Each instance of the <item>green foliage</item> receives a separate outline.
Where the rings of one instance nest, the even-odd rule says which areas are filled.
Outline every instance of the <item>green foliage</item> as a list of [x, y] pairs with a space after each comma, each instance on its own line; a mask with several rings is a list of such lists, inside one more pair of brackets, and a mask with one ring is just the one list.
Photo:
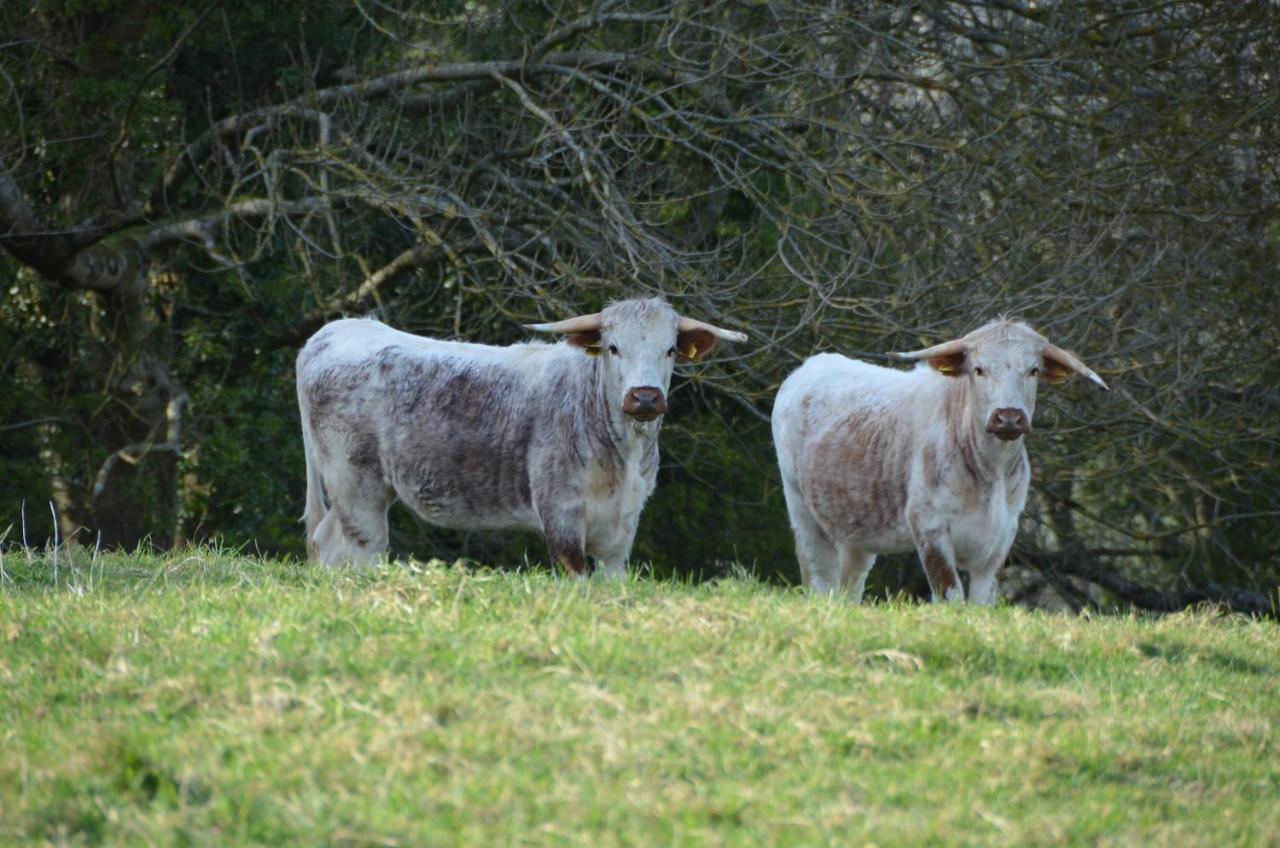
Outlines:
[[8, 734], [0, 768], [0, 840], [8, 844], [222, 842], [460, 844], [561, 841], [600, 844], [1268, 844], [1280, 839], [1280, 783], [1277, 779], [1276, 624], [1200, 612], [1164, 618], [1077, 618], [1018, 610], [888, 604], [856, 608], [734, 576], [714, 583], [574, 581], [418, 563], [362, 572], [340, 572], [193, 548], [167, 556], [72, 554], [4, 557], [0, 586], [0, 719]]
[[[1117, 390], [1105, 397], [1070, 388], [1044, 394], [1032, 447], [1036, 483], [1020, 549], [1078, 550], [1156, 586], [1223, 583], [1268, 590], [1280, 580], [1276, 288], [1280, 241], [1277, 207], [1276, 17], [1266, 4], [1159, 4], [1118, 14], [1095, 2], [1042, 11], [1001, 2], [945, 3], [926, 11], [896, 3], [656, 3], [593, 3], [271, 4], [236, 0], [210, 5], [102, 0], [41, 0], [0, 5], [0, 126], [0, 178], [12, 178], [49, 240], [107, 230], [101, 249], [119, 257], [176, 223], [190, 228], [145, 249], [144, 297], [62, 289], [9, 255], [20, 227], [0, 226], [0, 361], [10, 389], [0, 401], [0, 529], [54, 498], [68, 523], [104, 531], [107, 544], [218, 538], [275, 552], [299, 552], [302, 478], [291, 370], [292, 352], [325, 316], [372, 313], [412, 333], [504, 344], [525, 338], [520, 323], [596, 309], [613, 298], [660, 292], [686, 313], [751, 331], [751, 342], [677, 380], [659, 487], [642, 521], [636, 554], [658, 573], [718, 575], [734, 560], [787, 583], [795, 569], [765, 418], [780, 379], [812, 351], [834, 350], [869, 359], [965, 331], [999, 313], [1019, 313], [1098, 368]], [[436, 532], [399, 511], [392, 520], [397, 551], [515, 563], [544, 558], [537, 538]], [[345, 84], [446, 67], [455, 77], [334, 96]], [[186, 394], [179, 450], [143, 450], [167, 441], [167, 401]], [[442, 253], [379, 279], [406, 251], [441, 245]], [[910, 564], [873, 573], [881, 591], [902, 589]], [[91, 495], [107, 461], [124, 449], [99, 498]], [[520, 64], [497, 80], [481, 62]], [[238, 115], [244, 122], [212, 138], [205, 131]], [[161, 192], [166, 173], [192, 171]], [[552, 33], [571, 33], [534, 56]]]
[[781, 496], [769, 430], [722, 405], [699, 402], [694, 384], [676, 384], [671, 394], [672, 411], [667, 416], [662, 434], [663, 460], [656, 491], [643, 514], [633, 559], [648, 561], [656, 575], [724, 576], [739, 563], [755, 573], [799, 584], [786, 512], [775, 508]]
[[294, 405], [292, 390], [293, 356], [289, 353], [278, 353], [255, 366], [252, 374], [226, 387], [215, 381], [192, 379], [193, 405], [200, 411], [190, 422], [192, 441], [200, 446], [186, 454], [180, 474], [191, 475], [196, 484], [188, 487], [182, 522], [198, 538], [216, 538], [234, 544], [252, 543], [263, 550], [301, 554], [304, 546], [298, 518], [302, 510], [282, 508], [283, 504], [302, 503], [305, 476], [296, 411], [291, 415], [286, 412]]

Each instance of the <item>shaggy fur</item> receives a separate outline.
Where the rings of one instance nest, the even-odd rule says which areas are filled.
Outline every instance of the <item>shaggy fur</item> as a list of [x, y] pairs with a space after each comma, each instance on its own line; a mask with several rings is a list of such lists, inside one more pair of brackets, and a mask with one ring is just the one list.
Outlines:
[[907, 373], [827, 353], [810, 358], [783, 383], [776, 398], [771, 423], [803, 581], [812, 591], [845, 592], [856, 602], [860, 601], [868, 572], [878, 554], [917, 550], [936, 600], [964, 600], [959, 569], [970, 573], [970, 598], [974, 603], [993, 604], [996, 594], [996, 576], [1011, 547], [1028, 491], [1030, 469], [1022, 436], [1029, 433], [1038, 382], [1058, 382], [1076, 372], [1106, 385], [1074, 356], [1055, 347], [1024, 323], [1002, 320], [986, 325], [960, 339], [902, 356], [922, 363]]
[[[368, 319], [340, 320], [321, 329], [298, 354], [297, 385], [307, 469], [306, 530], [309, 556], [323, 563], [370, 562], [387, 552], [387, 509], [397, 497], [430, 523], [453, 528], [527, 528], [544, 532], [553, 560], [574, 574], [587, 571], [587, 554], [597, 558], [607, 575], [624, 575], [641, 511], [655, 484], [661, 415], [642, 421], [622, 411], [632, 393], [660, 400], [662, 410], [681, 339], [675, 310], [659, 299], [618, 302], [594, 317], [593, 330], [575, 333], [559, 344], [529, 343], [501, 347], [419, 338]], [[699, 337], [698, 359], [716, 344]]]

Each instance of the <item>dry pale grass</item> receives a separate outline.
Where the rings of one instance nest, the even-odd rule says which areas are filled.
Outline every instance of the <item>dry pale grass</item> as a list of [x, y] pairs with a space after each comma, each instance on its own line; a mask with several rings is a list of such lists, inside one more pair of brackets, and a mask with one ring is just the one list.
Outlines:
[[204, 550], [168, 557], [63, 555], [56, 586], [46, 559], [6, 556], [0, 601], [0, 841], [83, 844], [272, 843], [376, 845], [469, 844], [1256, 844], [1280, 841], [1280, 774], [1277, 769], [1277, 627], [1272, 624], [1195, 612], [1164, 618], [1071, 618], [1016, 610], [884, 605], [857, 608], [741, 579], [697, 586], [639, 580], [619, 584], [453, 569], [436, 563], [341, 574]]

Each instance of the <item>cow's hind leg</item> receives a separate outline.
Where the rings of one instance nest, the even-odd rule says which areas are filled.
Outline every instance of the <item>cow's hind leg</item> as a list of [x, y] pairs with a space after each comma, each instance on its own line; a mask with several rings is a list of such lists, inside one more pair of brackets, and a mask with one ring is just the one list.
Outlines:
[[851, 602], [855, 604], [861, 603], [868, 574], [876, 558], [874, 554], [846, 545], [840, 545], [838, 549], [839, 567], [840, 573], [838, 581]]
[[322, 565], [337, 566], [346, 564], [367, 565], [375, 562], [386, 553], [389, 544], [386, 511], [385, 506], [381, 511], [362, 508], [334, 506], [317, 526], [314, 537], [317, 559]]
[[325, 475], [326, 490], [330, 499], [330, 508], [315, 529], [312, 539], [319, 563], [330, 566], [346, 564], [368, 565], [386, 554], [389, 544], [387, 514], [391, 501], [391, 493], [378, 475], [348, 464]]
[[804, 504], [797, 490], [784, 480], [784, 494], [795, 539], [797, 557], [803, 584], [813, 592], [834, 593], [840, 589], [836, 548]]

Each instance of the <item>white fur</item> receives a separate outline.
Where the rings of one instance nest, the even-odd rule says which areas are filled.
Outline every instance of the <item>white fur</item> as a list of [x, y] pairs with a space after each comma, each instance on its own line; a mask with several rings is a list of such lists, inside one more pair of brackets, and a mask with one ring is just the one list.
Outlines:
[[[986, 605], [995, 602], [996, 576], [1011, 549], [1031, 477], [1023, 438], [1003, 442], [988, 430], [994, 410], [1018, 409], [1030, 427], [1039, 375], [1043, 377], [1047, 354], [1060, 364], [1065, 355], [1024, 324], [1000, 320], [967, 335], [962, 370], [948, 377], [923, 364], [909, 371], [885, 368], [834, 354], [814, 355], [784, 381], [776, 397], [772, 418], [775, 445], [804, 583], [814, 591], [844, 591], [856, 603], [862, 596], [866, 576], [877, 555], [913, 551], [934, 557], [938, 583], [931, 574], [935, 600], [959, 601], [965, 598], [957, 571], [970, 573], [970, 601]], [[1071, 356], [1074, 369], [1106, 387], [1099, 378]]]
[[[543, 532], [555, 560], [576, 570], [592, 555], [606, 577], [623, 577], [643, 506], [655, 486], [661, 417], [653, 407], [622, 412], [630, 391], [644, 389], [658, 393], [662, 409], [677, 354], [679, 316], [661, 299], [617, 302], [591, 318], [594, 338], [569, 329], [572, 343], [526, 343], [503, 347], [437, 340], [410, 335], [369, 319], [341, 319], [322, 328], [298, 355], [297, 384], [307, 468], [306, 520], [309, 553], [323, 563], [369, 562], [384, 554], [388, 543], [386, 510], [397, 497], [430, 523], [456, 528], [525, 528]], [[699, 324], [729, 338], [737, 335]]]

